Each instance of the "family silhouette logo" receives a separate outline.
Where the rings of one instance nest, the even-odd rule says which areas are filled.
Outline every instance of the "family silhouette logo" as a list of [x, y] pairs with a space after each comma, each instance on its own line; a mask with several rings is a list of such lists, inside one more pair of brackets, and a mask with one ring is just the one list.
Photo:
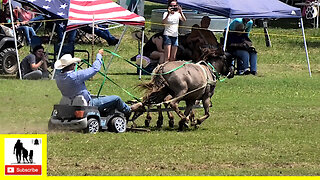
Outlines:
[[42, 138], [5, 138], [5, 175], [42, 175]]

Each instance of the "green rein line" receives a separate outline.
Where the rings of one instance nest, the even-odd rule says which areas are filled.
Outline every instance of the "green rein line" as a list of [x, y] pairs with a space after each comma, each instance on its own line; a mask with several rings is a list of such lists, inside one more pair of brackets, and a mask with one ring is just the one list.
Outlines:
[[219, 81], [222, 82], [226, 80], [228, 78], [226, 77], [220, 80], [220, 76], [218, 72], [217, 74], [217, 72], [212, 64], [208, 62], [208, 65], [212, 68], [214, 73]]
[[[97, 96], [98, 98], [104, 85], [106, 80], [106, 77], [104, 77], [102, 84], [100, 86], [99, 90], [97, 94]], [[104, 70], [104, 74], [106, 74], [106, 69], [104, 61], [102, 59], [102, 63]]]
[[128, 60], [117, 54], [107, 49], [103, 49], [106, 51], [115, 56], [120, 58], [124, 60], [130, 64], [136, 67], [146, 73], [150, 75], [164, 75], [169, 74], [181, 68], [185, 65], [188, 64], [193, 64], [190, 62], [186, 62], [179, 66], [167, 72], [158, 74], [154, 73], [151, 73], [147, 71], [142, 68], [141, 68], [137, 65]]
[[[146, 73], [152, 75], [164, 75], [169, 74], [181, 68], [185, 65], [188, 64], [193, 64], [190, 62], [186, 62], [183, 64], [167, 72], [159, 74], [153, 73], [151, 73], [145, 70], [139, 66], [126, 59], [119, 55], [107, 49], [104, 49], [104, 50], [113, 55], [120, 58], [121, 59], [125, 60], [125, 61], [141, 70]], [[214, 73], [219, 81], [222, 82], [226, 80], [228, 78], [220, 79], [220, 76], [215, 69], [214, 66], [209, 63], [207, 64], [212, 68]]]
[[[99, 90], [97, 94], [97, 97], [99, 97], [101, 91], [103, 86], [104, 86], [106, 78], [105, 76], [104, 79], [101, 85], [100, 86]], [[105, 65], [103, 60], [103, 64], [102, 62], [104, 70], [105, 72], [106, 70]], [[77, 62], [75, 69], [76, 72], [78, 69], [78, 64]]]
[[[141, 102], [140, 98], [137, 98], [137, 97], [133, 95], [125, 89], [123, 88], [115, 82], [105, 74], [100, 71], [98, 71], [100, 75], [101, 75], [105, 78], [107, 79], [115, 85], [125, 92], [130, 96], [139, 102]], [[83, 62], [91, 67], [92, 65], [85, 60], [82, 60], [82, 62]], [[102, 86], [104, 85], [102, 84], [99, 91], [100, 91]]]

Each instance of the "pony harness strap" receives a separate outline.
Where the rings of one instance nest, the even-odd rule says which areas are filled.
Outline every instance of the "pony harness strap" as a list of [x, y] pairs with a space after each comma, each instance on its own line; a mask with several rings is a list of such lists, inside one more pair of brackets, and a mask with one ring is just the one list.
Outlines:
[[[217, 80], [215, 79], [217, 79], [215, 73], [211, 71], [208, 65], [205, 61], [200, 61], [197, 63], [195, 64], [197, 65], [201, 68], [205, 75], [207, 80], [207, 85], [211, 85], [215, 84]], [[212, 76], [213, 80], [210, 80], [210, 79], [207, 72], [202, 65], [203, 63], [209, 70]]]

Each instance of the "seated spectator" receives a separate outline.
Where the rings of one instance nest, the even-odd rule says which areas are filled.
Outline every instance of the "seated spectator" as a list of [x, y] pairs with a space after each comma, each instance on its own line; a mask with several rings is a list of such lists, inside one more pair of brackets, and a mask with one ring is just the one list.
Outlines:
[[[142, 68], [147, 71], [151, 73], [155, 67], [159, 64], [165, 63], [164, 62], [164, 56], [163, 37], [163, 31], [155, 34], [148, 40], [146, 36], [144, 40], [146, 41], [146, 42], [143, 48], [143, 53], [142, 62], [141, 58], [140, 54], [139, 54], [135, 56], [130, 60], [136, 61], [136, 63], [139, 67], [141, 61], [142, 63]], [[142, 41], [142, 32], [140, 31], [136, 31], [132, 33], [132, 37], [138, 41]], [[139, 69], [137, 69], [137, 74], [139, 74]], [[141, 73], [144, 75], [147, 73], [143, 72]]]
[[[0, 23], [5, 23], [4, 25], [7, 27], [11, 28], [12, 26], [11, 21], [10, 8], [9, 3], [5, 4], [4, 4], [3, 8], [4, 8], [2, 12], [1, 11], [0, 19]], [[15, 14], [13, 14], [13, 21], [16, 21], [17, 19], [17, 18]]]
[[153, 60], [155, 60], [160, 64], [164, 63], [164, 54], [163, 37], [163, 32], [162, 32], [154, 34], [149, 40], [148, 40], [144, 46], [143, 51], [143, 55], [148, 57]]
[[20, 64], [22, 78], [25, 79], [31, 80], [35, 80], [43, 78], [49, 78], [49, 74], [47, 70], [47, 62], [48, 58], [47, 55], [45, 55], [43, 46], [39, 45], [33, 49], [33, 53], [30, 54], [24, 58]]
[[[250, 74], [257, 75], [257, 53], [255, 49], [252, 44], [252, 42], [249, 38], [247, 33], [245, 32], [245, 28], [244, 24], [238, 24], [234, 31], [229, 33], [227, 41], [227, 51], [238, 58], [237, 65], [237, 70], [238, 68], [237, 74], [240, 75], [245, 75]], [[249, 68], [249, 64], [250, 66], [250, 71]]]
[[22, 30], [26, 39], [27, 44], [30, 45], [31, 43], [31, 37], [36, 35], [36, 34], [33, 28], [28, 25], [29, 21], [35, 17], [35, 13], [31, 11], [31, 9], [27, 4], [23, 3], [22, 4], [22, 8], [21, 8], [17, 6], [15, 12], [15, 14], [17, 14], [19, 24], [18, 22], [17, 27], [18, 30]]
[[[112, 35], [111, 34], [108, 29], [105, 29], [109, 27], [106, 25], [98, 25], [98, 26], [94, 28], [94, 34], [104, 39], [108, 42], [109, 46], [112, 46], [118, 44], [119, 40]], [[91, 34], [92, 34], [92, 27], [88, 26], [84, 26], [86, 27], [80, 28], [85, 32]]]
[[247, 18], [237, 18], [235, 19], [231, 22], [229, 26], [229, 30], [230, 32], [235, 31], [237, 31], [237, 27], [241, 24], [245, 25], [244, 26], [244, 32], [246, 32], [246, 34], [249, 38], [249, 34], [251, 30], [253, 25], [253, 21]]
[[187, 43], [189, 47], [189, 49], [192, 49], [192, 54], [193, 60], [198, 61], [200, 61], [201, 53], [201, 48], [218, 48], [219, 44], [216, 37], [215, 36], [212, 31], [208, 30], [209, 25], [210, 27], [210, 22], [211, 20], [208, 16], [204, 16], [201, 21], [201, 25], [198, 29], [198, 26], [196, 25], [193, 26], [193, 29], [187, 39]]

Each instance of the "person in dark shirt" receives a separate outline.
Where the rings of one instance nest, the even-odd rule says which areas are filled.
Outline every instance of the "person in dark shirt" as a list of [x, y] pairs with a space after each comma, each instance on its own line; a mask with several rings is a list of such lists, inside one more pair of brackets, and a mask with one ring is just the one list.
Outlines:
[[144, 50], [143, 52], [144, 56], [146, 56], [154, 60], [157, 60], [158, 62], [158, 64], [160, 64], [164, 63], [164, 54], [163, 39], [162, 34], [163, 36], [163, 32], [158, 33], [154, 34], [144, 46]]
[[201, 26], [199, 27], [198, 28], [197, 24], [193, 25], [193, 28], [190, 34], [187, 38], [187, 43], [189, 47], [192, 51], [192, 59], [197, 62], [201, 60], [200, 59], [202, 53], [201, 48], [211, 48], [215, 49], [218, 48], [219, 44], [213, 32], [208, 29], [210, 25], [211, 20], [210, 17], [204, 15], [201, 21]]
[[30, 54], [24, 58], [20, 64], [21, 70], [22, 79], [35, 80], [43, 78], [48, 78], [49, 76], [49, 74], [47, 70], [47, 62], [48, 58], [46, 54], [45, 55], [43, 46], [39, 45], [33, 49], [33, 53]]

